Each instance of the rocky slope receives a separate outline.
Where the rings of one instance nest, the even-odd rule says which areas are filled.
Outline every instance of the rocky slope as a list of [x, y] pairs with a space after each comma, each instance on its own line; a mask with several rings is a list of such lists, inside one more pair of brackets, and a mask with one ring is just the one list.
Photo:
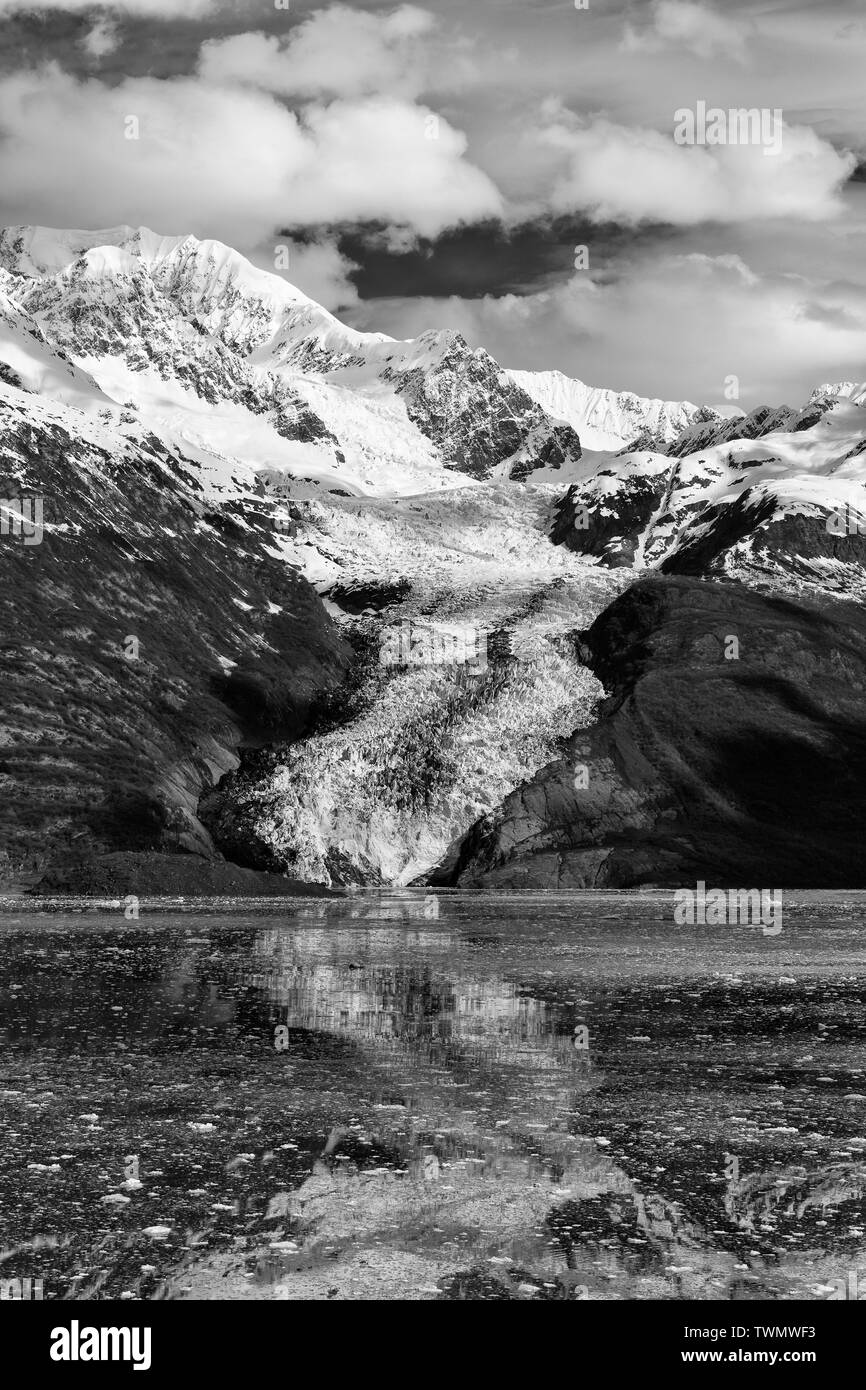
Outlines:
[[496, 812], [480, 820], [464, 841], [455, 868], [439, 877], [461, 885], [510, 888], [680, 886], [703, 880], [714, 887], [866, 887], [866, 857], [861, 830], [866, 810], [866, 622], [860, 605], [826, 602], [819, 606], [759, 594], [737, 584], [658, 576], [633, 585], [598, 618], [581, 640], [580, 650], [609, 693], [596, 723], [572, 737], [563, 754], [511, 794]]
[[155, 436], [128, 439], [108, 426], [8, 387], [0, 387], [0, 496], [42, 501], [44, 534], [0, 536], [2, 635], [2, 712], [0, 767], [3, 789], [1, 846], [6, 874], [39, 870], [51, 862], [116, 850], [160, 849], [214, 855], [213, 843], [197, 816], [199, 796], [237, 762], [237, 746], [245, 740], [298, 735], [344, 676], [350, 651], [307, 581], [283, 562], [262, 502], [214, 507], [203, 499], [201, 483]]
[[728, 576], [791, 590], [862, 595], [866, 589], [866, 394], [840, 388], [821, 387], [805, 410], [754, 411], [752, 415], [713, 426], [691, 426], [664, 454], [633, 452], [606, 462], [568, 489], [557, 504], [550, 538], [609, 567], [649, 568], [714, 577]]

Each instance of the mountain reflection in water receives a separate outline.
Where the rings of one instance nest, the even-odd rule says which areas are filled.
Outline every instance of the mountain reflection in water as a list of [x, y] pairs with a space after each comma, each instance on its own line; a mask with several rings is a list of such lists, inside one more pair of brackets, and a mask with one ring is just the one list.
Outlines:
[[111, 913], [2, 914], [1, 1277], [44, 1277], [47, 1297], [380, 1298], [824, 1298], [866, 1267], [863, 968], [866, 939], [860, 895], [785, 897], [787, 930], [775, 939], [744, 928], [675, 928], [665, 894], [440, 894], [402, 892], [311, 902], [145, 910], [139, 922], [120, 924]]

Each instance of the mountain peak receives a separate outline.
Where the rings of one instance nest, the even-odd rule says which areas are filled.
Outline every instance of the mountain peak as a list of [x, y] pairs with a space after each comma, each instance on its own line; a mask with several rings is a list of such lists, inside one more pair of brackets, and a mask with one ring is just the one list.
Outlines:
[[249, 353], [268, 349], [278, 338], [305, 341], [313, 352], [326, 351], [346, 355], [392, 340], [385, 335], [361, 333], [345, 325], [280, 274], [258, 266], [231, 247], [215, 239], [200, 239], [192, 235], [164, 236], [147, 228], [124, 225], [98, 230], [66, 230], [34, 226], [11, 226], [0, 230], [0, 267], [41, 287], [65, 279], [87, 294], [86, 281], [117, 283], [143, 277], [187, 319], [195, 319], [229, 345]]
[[866, 382], [841, 381], [843, 382], [825, 383], [815, 388], [810, 397], [809, 403], [831, 399], [848, 398], [855, 404], [866, 405]]
[[[552, 416], [564, 420], [577, 430], [585, 447], [599, 451], [616, 450], [632, 446], [662, 448], [676, 439], [695, 421], [708, 418], [707, 409], [685, 401], [665, 401], [640, 397], [631, 392], [592, 387], [577, 379], [568, 377], [559, 371], [535, 372], [517, 370], [508, 372], [512, 379], [519, 385]], [[722, 419], [715, 412], [709, 411], [709, 418]]]
[[[280, 300], [288, 304], [315, 305], [314, 301], [278, 274], [259, 268], [233, 248], [214, 239], [200, 239], [191, 234], [164, 236], [144, 226], [138, 228], [123, 224], [107, 229], [89, 230], [52, 228], [40, 226], [10, 226], [0, 230], [0, 263], [12, 273], [38, 278], [61, 273], [83, 257], [109, 271], [124, 264], [124, 257], [136, 260], [152, 269], [173, 265], [183, 264], [206, 284], [229, 284], [256, 297]], [[122, 253], [121, 257], [111, 255], [112, 251]]]
[[122, 246], [135, 236], [135, 229], [125, 226], [97, 230], [61, 229], [35, 225], [11, 225], [0, 229], [0, 263], [11, 273], [36, 278], [60, 272], [91, 248], [104, 246]]

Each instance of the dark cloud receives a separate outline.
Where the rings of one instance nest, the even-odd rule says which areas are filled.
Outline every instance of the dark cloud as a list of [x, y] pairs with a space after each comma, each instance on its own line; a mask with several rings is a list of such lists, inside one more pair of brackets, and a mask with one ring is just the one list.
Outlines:
[[360, 267], [352, 277], [362, 299], [398, 296], [449, 296], [474, 297], [535, 292], [571, 276], [574, 269], [576, 248], [586, 246], [592, 271], [601, 279], [614, 272], [621, 256], [677, 243], [679, 235], [673, 228], [626, 228], [613, 224], [597, 225], [578, 218], [546, 218], [537, 218], [515, 227], [505, 227], [501, 222], [489, 221], [448, 231], [436, 239], [424, 239], [405, 249], [389, 249], [381, 228], [338, 229], [337, 242], [341, 252]]

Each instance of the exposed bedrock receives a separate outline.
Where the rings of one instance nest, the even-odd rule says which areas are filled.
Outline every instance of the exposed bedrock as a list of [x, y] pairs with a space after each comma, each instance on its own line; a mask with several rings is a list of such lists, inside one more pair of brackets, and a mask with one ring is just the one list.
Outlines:
[[759, 594], [734, 583], [713, 583], [682, 576], [660, 576], [637, 583], [613, 602], [578, 640], [582, 656], [609, 693], [596, 724], [570, 738], [562, 757], [550, 763], [477, 822], [465, 838], [455, 867], [441, 878], [459, 885], [509, 888], [676, 886], [703, 880], [720, 887], [866, 887], [866, 700], [866, 617], [859, 605], [829, 601], [816, 605]]
[[342, 682], [353, 655], [310, 584], [276, 554], [270, 518], [257, 500], [207, 507], [195, 481], [156, 440], [118, 452], [75, 437], [52, 417], [31, 422], [25, 404], [0, 406], [0, 497], [35, 496], [45, 499], [45, 531], [39, 543], [29, 547], [14, 536], [3, 536], [0, 551], [0, 775], [4, 794], [0, 811], [0, 876], [13, 883], [86, 857], [152, 851], [220, 858], [198, 814], [199, 798], [239, 763], [238, 748], [301, 735]]

